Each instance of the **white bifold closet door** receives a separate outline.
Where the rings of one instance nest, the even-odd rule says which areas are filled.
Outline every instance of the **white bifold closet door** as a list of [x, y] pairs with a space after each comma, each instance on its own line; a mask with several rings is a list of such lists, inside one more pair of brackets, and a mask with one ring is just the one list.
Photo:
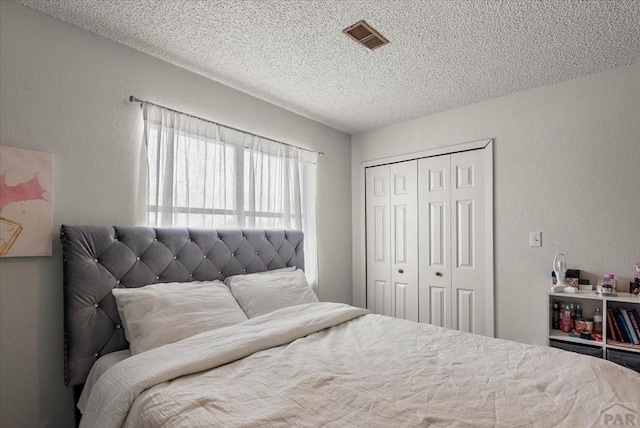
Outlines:
[[494, 287], [486, 281], [487, 264], [485, 239], [486, 207], [485, 159], [483, 149], [462, 152], [366, 168], [365, 175], [367, 308], [376, 313], [417, 321], [484, 335], [493, 335], [493, 305], [488, 299], [487, 287]]
[[478, 334], [492, 335], [493, 316], [492, 305], [487, 305], [485, 226], [486, 205], [484, 160], [482, 149], [418, 160], [419, 194], [419, 237], [420, 259], [419, 285], [420, 305], [419, 321]]
[[451, 255], [451, 155], [444, 155], [419, 160], [419, 186], [421, 190], [419, 196], [419, 245], [421, 249], [419, 275], [420, 280], [419, 289], [420, 303], [419, 321], [437, 325], [443, 327], [452, 328], [451, 317], [451, 277], [450, 273]]
[[417, 190], [417, 160], [366, 168], [366, 179], [367, 299], [367, 307], [375, 313], [411, 320], [418, 321], [418, 267]]

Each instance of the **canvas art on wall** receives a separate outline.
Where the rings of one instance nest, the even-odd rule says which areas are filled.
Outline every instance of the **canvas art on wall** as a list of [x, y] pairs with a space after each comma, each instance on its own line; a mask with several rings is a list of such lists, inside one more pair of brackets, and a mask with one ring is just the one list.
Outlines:
[[51, 233], [52, 223], [52, 182], [53, 154], [2, 146], [0, 146], [0, 257], [42, 256], [51, 255], [52, 251]]

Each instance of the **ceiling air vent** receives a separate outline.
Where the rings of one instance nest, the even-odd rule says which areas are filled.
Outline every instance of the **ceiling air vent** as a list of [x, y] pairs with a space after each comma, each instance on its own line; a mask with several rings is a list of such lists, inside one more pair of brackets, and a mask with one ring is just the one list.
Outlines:
[[371, 50], [373, 50], [389, 43], [389, 41], [376, 30], [363, 20], [362, 20], [354, 24], [343, 30], [344, 33], [360, 44]]

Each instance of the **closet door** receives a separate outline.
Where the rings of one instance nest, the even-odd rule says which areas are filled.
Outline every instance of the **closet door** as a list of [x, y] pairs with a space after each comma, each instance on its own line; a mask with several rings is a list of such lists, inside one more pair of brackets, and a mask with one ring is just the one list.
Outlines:
[[392, 254], [391, 277], [393, 287], [392, 300], [395, 317], [418, 322], [418, 243], [417, 204], [417, 161], [413, 160], [390, 165], [391, 209], [391, 250]]
[[367, 307], [374, 312], [478, 334], [492, 336], [494, 331], [493, 298], [492, 205], [491, 147], [366, 168], [366, 219]]
[[367, 168], [365, 172], [366, 224], [366, 258], [367, 268], [366, 277], [367, 299], [367, 308], [377, 314], [394, 316], [392, 297], [391, 272], [391, 218], [390, 207], [391, 203], [390, 192], [390, 165], [384, 165], [375, 167]]
[[452, 328], [451, 307], [451, 248], [450, 244], [451, 234], [450, 210], [451, 204], [451, 164], [451, 158], [449, 154], [435, 157], [419, 159], [418, 163], [419, 213], [419, 246], [420, 250], [419, 287], [419, 321], [449, 328]]
[[451, 207], [452, 233], [451, 246], [452, 264], [451, 278], [452, 290], [452, 327], [459, 330], [484, 335], [491, 335], [493, 330], [488, 326], [493, 324], [493, 306], [487, 300], [486, 287], [494, 285], [486, 283], [486, 267], [487, 263], [485, 242], [486, 206], [485, 173], [483, 155], [483, 149], [451, 154]]
[[418, 249], [417, 226], [417, 161], [409, 161], [366, 169], [366, 245], [367, 277], [367, 307], [375, 313], [411, 320], [418, 321]]

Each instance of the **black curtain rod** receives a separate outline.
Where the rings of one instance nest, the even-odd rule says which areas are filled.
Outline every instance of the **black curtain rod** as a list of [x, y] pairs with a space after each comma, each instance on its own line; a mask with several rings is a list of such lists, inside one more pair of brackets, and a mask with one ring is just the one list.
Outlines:
[[[201, 117], [186, 113], [164, 106], [154, 103], [148, 101], [142, 100], [132, 95], [129, 96], [129, 101], [133, 103], [139, 103], [141, 108], [143, 107], [143, 103], [151, 104], [176, 113], [181, 114], [197, 119], [201, 120], [231, 129], [240, 132], [271, 141], [278, 143], [283, 144], [287, 146], [294, 147], [304, 151], [315, 152], [314, 150], [309, 149], [298, 146], [281, 141], [266, 137], [230, 126], [209, 120]], [[316, 152], [320, 156], [324, 156], [324, 152]]]

